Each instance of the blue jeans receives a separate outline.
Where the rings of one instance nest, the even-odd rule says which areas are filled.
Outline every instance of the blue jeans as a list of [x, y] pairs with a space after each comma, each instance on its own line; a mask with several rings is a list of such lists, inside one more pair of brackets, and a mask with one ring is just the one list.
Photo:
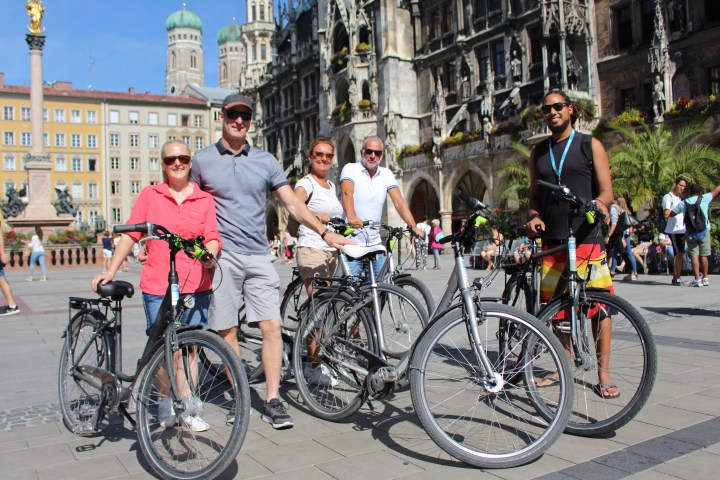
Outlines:
[[439, 248], [432, 248], [435, 266], [434, 264], [434, 267], [440, 268], [440, 253], [441, 249]]
[[[359, 276], [361, 271], [365, 271], [365, 277], [369, 283], [370, 277], [370, 273], [368, 265], [363, 266], [363, 262], [361, 260], [350, 258], [343, 254], [343, 256], [348, 265], [351, 275], [357, 277]], [[384, 263], [385, 259], [385, 254], [378, 254], [373, 262], [373, 268], [376, 279]]]
[[36, 261], [39, 260], [42, 273], [43, 276], [46, 276], [45, 255], [44, 251], [37, 252], [33, 251], [31, 254], [29, 264], [29, 275], [32, 276], [34, 272], [34, 269]]
[[[185, 311], [182, 323], [185, 325], [201, 325], [206, 328], [208, 324], [208, 310], [213, 291], [209, 290], [202, 292], [198, 292], [193, 295], [195, 299], [195, 304], [192, 308]], [[143, 293], [143, 301], [147, 323], [147, 331], [148, 333], [156, 318], [162, 303], [164, 296]]]

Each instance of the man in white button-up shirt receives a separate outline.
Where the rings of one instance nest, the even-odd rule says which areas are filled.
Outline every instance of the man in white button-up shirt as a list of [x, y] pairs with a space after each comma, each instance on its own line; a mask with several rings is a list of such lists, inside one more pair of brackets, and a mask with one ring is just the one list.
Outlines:
[[[366, 138], [363, 143], [360, 162], [345, 165], [341, 173], [340, 180], [342, 195], [342, 203], [348, 223], [357, 228], [362, 228], [363, 220], [369, 220], [380, 223], [387, 196], [391, 199], [396, 210], [405, 223], [411, 227], [417, 236], [424, 237], [424, 232], [417, 228], [415, 220], [399, 189], [394, 175], [390, 169], [380, 166], [384, 153], [382, 139], [372, 136]], [[368, 246], [381, 244], [380, 231], [373, 228], [357, 232], [353, 238], [357, 241]], [[348, 261], [353, 275], [357, 275], [362, 267], [359, 261]], [[373, 264], [374, 272], [378, 272], [384, 261], [384, 256], [379, 256]]]

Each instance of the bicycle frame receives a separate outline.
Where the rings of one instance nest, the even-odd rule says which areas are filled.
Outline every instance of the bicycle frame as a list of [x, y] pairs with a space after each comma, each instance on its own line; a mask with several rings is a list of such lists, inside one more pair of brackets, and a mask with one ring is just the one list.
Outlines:
[[[153, 325], [148, 333], [148, 339], [143, 353], [138, 361], [134, 374], [130, 375], [122, 372], [122, 299], [124, 295], [94, 299], [88, 299], [73, 297], [69, 298], [69, 321], [64, 337], [72, 338], [72, 319], [83, 312], [103, 322], [92, 334], [88, 343], [78, 358], [82, 359], [95, 340], [108, 334], [113, 337], [108, 346], [108, 370], [95, 367], [73, 365], [69, 366], [75, 377], [95, 386], [105, 394], [108, 390], [99, 388], [107, 384], [112, 384], [112, 398], [103, 400], [110, 402], [108, 410], [113, 411], [118, 408], [134, 426], [135, 422], [120, 402], [129, 398], [132, 389], [123, 388], [119, 382], [133, 383], [138, 379], [138, 374], [149, 362], [154, 352], [164, 344], [165, 356], [169, 360], [177, 349], [177, 331], [199, 328], [194, 326], [180, 327], [179, 320], [187, 308], [185, 298], [180, 298], [176, 265], [176, 256], [178, 252], [184, 250], [186, 246], [177, 241], [168, 241], [170, 248], [170, 267], [168, 275], [169, 284]], [[167, 371], [172, 392], [178, 399], [179, 393], [174, 369], [168, 367]], [[72, 342], [67, 342], [68, 354], [67, 358], [74, 358]], [[99, 414], [93, 427], [97, 429], [103, 417]], [[151, 235], [146, 239], [160, 239], [160, 237]], [[105, 307], [105, 313], [100, 311], [99, 306]], [[112, 318], [108, 318], [108, 310], [112, 312]], [[72, 310], [80, 310], [73, 316]], [[153, 225], [148, 223], [147, 229]]]

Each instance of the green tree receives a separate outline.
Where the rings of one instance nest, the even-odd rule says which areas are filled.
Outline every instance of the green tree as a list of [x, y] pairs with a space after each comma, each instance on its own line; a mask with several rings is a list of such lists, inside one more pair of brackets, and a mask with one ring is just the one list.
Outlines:
[[506, 202], [517, 198], [519, 205], [519, 211], [523, 212], [527, 211], [530, 188], [530, 173], [529, 169], [530, 151], [529, 147], [514, 141], [511, 146], [520, 156], [506, 162], [499, 168], [498, 173], [503, 182], [500, 188], [500, 199]]
[[682, 175], [690, 182], [699, 183], [705, 187], [713, 187], [720, 182], [720, 150], [693, 140], [707, 131], [697, 123], [683, 128], [674, 133], [664, 124], [657, 128], [644, 124], [639, 128], [617, 125], [612, 128], [623, 136], [625, 141], [611, 150], [609, 157], [612, 175], [614, 193], [628, 197], [634, 210], [647, 206], [654, 212], [659, 206], [662, 196], [670, 190], [676, 177]]

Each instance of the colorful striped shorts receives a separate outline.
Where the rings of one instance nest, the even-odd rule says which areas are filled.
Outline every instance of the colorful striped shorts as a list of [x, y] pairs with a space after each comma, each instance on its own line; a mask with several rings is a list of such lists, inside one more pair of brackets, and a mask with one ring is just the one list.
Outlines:
[[[581, 278], [587, 279], [588, 269], [591, 265], [595, 265], [595, 273], [586, 284], [587, 287], [596, 288], [603, 288], [614, 294], [614, 289], [608, 265], [604, 246], [595, 244], [579, 244], [577, 248], [577, 261], [578, 273]], [[564, 271], [567, 263], [567, 251], [563, 251], [553, 255], [542, 258], [540, 294], [540, 304], [548, 303], [553, 297], [558, 284], [565, 273]], [[552, 319], [556, 321], [563, 320], [569, 316], [569, 312], [561, 311]], [[595, 315], [600, 307], [599, 305], [588, 312], [589, 316]], [[551, 246], [544, 246], [543, 251], [555, 248]]]

